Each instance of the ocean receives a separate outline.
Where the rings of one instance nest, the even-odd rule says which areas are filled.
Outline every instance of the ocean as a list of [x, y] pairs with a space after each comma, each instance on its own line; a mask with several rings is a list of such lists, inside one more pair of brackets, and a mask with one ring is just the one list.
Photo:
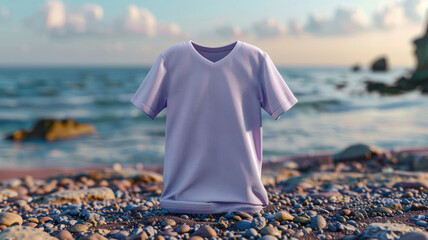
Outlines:
[[[164, 139], [167, 107], [153, 121], [132, 104], [130, 100], [151, 67], [83, 67], [15, 68], [0, 68], [0, 159], [0, 168], [38, 167], [51, 166], [72, 167], [112, 163], [150, 165], [163, 163], [165, 137]], [[329, 152], [335, 153], [352, 144], [363, 143], [390, 149], [395, 149], [418, 146], [428, 146], [428, 96], [415, 91], [403, 95], [383, 96], [365, 91], [363, 82], [369, 79], [391, 83], [397, 78], [410, 72], [410, 68], [400, 67], [392, 67], [388, 72], [372, 72], [365, 68], [353, 73], [350, 67], [277, 67], [299, 102], [276, 122], [262, 109], [263, 127], [263, 155], [265, 161], [274, 161], [285, 156], [296, 155], [306, 155]], [[14, 142], [4, 139], [7, 134], [21, 128], [30, 129], [39, 118], [72, 118], [79, 122], [87, 122], [93, 124], [97, 130], [97, 134], [67, 140], [48, 142], [36, 140], [20, 142]], [[338, 89], [337, 84], [344, 84], [344, 88]]]

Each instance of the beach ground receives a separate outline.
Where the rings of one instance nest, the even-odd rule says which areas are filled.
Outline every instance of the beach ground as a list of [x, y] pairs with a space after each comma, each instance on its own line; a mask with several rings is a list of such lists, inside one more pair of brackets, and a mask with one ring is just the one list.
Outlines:
[[161, 208], [159, 199], [163, 189], [162, 176], [163, 166], [147, 166], [137, 168], [120, 164], [92, 166], [81, 168], [0, 169], [0, 239], [69, 239], [155, 239], [159, 240], [198, 239], [300, 239], [428, 239], [428, 147], [411, 148], [392, 151], [359, 144], [345, 149], [339, 154], [324, 154], [288, 157], [275, 162], [264, 162], [262, 180], [269, 197], [269, 205], [258, 213], [232, 212], [221, 214], [175, 214]]

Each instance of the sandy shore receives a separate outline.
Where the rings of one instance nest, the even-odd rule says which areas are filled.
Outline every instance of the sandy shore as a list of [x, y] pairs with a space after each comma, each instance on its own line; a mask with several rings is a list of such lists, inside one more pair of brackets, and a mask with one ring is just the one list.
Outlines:
[[[34, 178], [39, 179], [46, 179], [56, 174], [63, 173], [69, 173], [69, 174], [81, 172], [81, 171], [98, 170], [106, 168], [111, 167], [111, 165], [100, 165], [91, 165], [83, 167], [70, 168], [60, 167], [52, 167], [30, 168], [0, 168], [0, 181], [3, 180], [13, 178], [21, 178], [30, 175]], [[284, 157], [274, 162], [263, 162], [263, 170], [269, 169], [281, 162], [289, 162], [291, 161], [296, 162], [302, 165], [309, 165], [315, 162], [321, 162], [326, 159], [327, 159], [333, 155], [329, 152], [321, 153], [310, 155], [294, 156]], [[421, 154], [428, 153], [428, 146], [426, 147], [411, 147], [398, 149], [393, 152], [398, 153]], [[156, 172], [162, 174], [163, 169], [163, 165], [153, 165], [151, 166], [144, 166], [144, 169]], [[132, 167], [134, 166], [128, 165], [122, 165], [125, 167]]]
[[162, 166], [145, 166], [139, 169], [129, 165], [96, 165], [78, 168], [64, 168], [0, 169], [0, 240], [26, 235], [31, 239], [38, 237], [45, 239], [133, 239], [170, 240], [189, 239], [193, 240], [214, 239], [249, 239], [253, 240], [318, 239], [382, 239], [383, 234], [389, 239], [413, 239], [408, 236], [416, 233], [416, 239], [428, 239], [428, 146], [393, 150], [387, 150], [361, 144], [348, 147], [338, 154], [322, 153], [314, 155], [285, 157], [275, 162], [265, 162], [263, 166], [262, 181], [269, 194], [269, 205], [258, 213], [233, 212], [221, 214], [173, 214], [162, 208], [159, 203], [160, 195], [163, 191]]

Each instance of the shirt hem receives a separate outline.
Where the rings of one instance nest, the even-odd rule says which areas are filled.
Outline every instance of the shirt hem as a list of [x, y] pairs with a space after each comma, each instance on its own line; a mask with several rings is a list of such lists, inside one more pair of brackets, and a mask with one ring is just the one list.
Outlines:
[[272, 116], [276, 122], [281, 116], [281, 115], [285, 113], [286, 112], [298, 102], [297, 98], [293, 97], [290, 101], [279, 107], [274, 111], [273, 110]]
[[151, 108], [144, 104], [140, 102], [137, 102], [135, 98], [132, 98], [131, 101], [135, 106], [146, 114], [150, 119], [154, 120], [154, 119], [156, 115], [154, 111]]
[[172, 213], [197, 214], [211, 214], [231, 212], [242, 211], [253, 214], [259, 212], [263, 209], [263, 205], [256, 205], [241, 203], [219, 202], [208, 202], [210, 203], [202, 202], [180, 201], [175, 200], [161, 199], [160, 204], [162, 208], [167, 210]]

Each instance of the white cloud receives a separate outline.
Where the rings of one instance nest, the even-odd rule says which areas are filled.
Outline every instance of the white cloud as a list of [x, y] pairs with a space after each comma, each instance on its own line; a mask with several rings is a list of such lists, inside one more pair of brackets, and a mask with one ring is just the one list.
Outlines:
[[128, 33], [142, 35], [153, 38], [159, 36], [167, 36], [172, 37], [181, 36], [181, 29], [179, 25], [175, 23], [160, 23], [152, 12], [144, 8], [140, 8], [135, 5], [130, 5], [127, 9], [116, 21], [116, 25], [115, 29], [121, 33]]
[[373, 18], [373, 25], [378, 28], [385, 29], [390, 29], [399, 26], [403, 24], [405, 20], [405, 12], [403, 7], [401, 3], [395, 2], [390, 2], [383, 5], [374, 13]]
[[217, 35], [228, 39], [232, 38], [243, 37], [244, 35], [244, 33], [240, 27], [227, 25], [222, 25], [224, 26], [219, 26], [214, 29], [214, 31]]
[[329, 19], [323, 15], [317, 14], [311, 14], [308, 16], [308, 20], [304, 27], [304, 31], [316, 35], [329, 35], [348, 34], [357, 32], [365, 30], [368, 26], [368, 21], [361, 10], [357, 8], [344, 6], [342, 5], [337, 8], [333, 17]]
[[155, 17], [148, 9], [142, 8], [141, 9], [134, 5], [130, 5], [126, 11], [123, 18], [121, 27], [122, 27], [134, 33], [141, 34], [151, 37], [156, 36], [157, 32], [157, 21]]
[[36, 13], [26, 20], [26, 24], [38, 31], [45, 30], [54, 37], [66, 37], [84, 35], [103, 35], [109, 33], [107, 26], [103, 23], [103, 11], [102, 7], [96, 4], [84, 4], [72, 10], [67, 10], [62, 1], [55, 0], [51, 0], [45, 2], [38, 10]]
[[263, 18], [253, 23], [252, 29], [257, 38], [267, 38], [280, 36], [284, 34], [287, 30], [284, 24], [278, 22], [277, 23], [275, 19], [271, 18]]
[[61, 0], [50, 0], [43, 3], [35, 14], [25, 20], [26, 25], [38, 31], [46, 31], [52, 36], [59, 37], [92, 36], [105, 36], [105, 35], [122, 37], [127, 33], [141, 35], [149, 37], [164, 36], [181, 36], [181, 28], [175, 23], [161, 24], [151, 12], [144, 8], [140, 8], [134, 5], [130, 5], [123, 14], [113, 21], [113, 23], [109, 23], [103, 19], [104, 15], [103, 9], [100, 5], [91, 3], [86, 3], [71, 9], [67, 8]]
[[404, 9], [405, 16], [409, 19], [413, 21], [418, 22], [424, 18], [426, 16], [428, 7], [428, 1], [426, 0], [405, 0], [402, 4], [402, 5]]
[[181, 29], [179, 25], [175, 23], [166, 24], [166, 25], [160, 23], [158, 26], [158, 35], [161, 36], [180, 36], [181, 34]]
[[292, 19], [291, 18], [288, 22], [287, 27], [288, 25], [288, 34], [293, 35], [299, 35], [304, 34], [303, 28], [296, 20]]

